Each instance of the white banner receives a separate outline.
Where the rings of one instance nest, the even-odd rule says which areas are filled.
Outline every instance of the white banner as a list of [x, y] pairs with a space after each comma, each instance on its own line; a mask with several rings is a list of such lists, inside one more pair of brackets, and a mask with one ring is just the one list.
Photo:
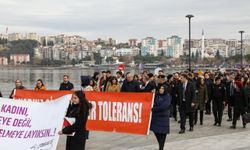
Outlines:
[[58, 132], [62, 129], [63, 122], [66, 112], [69, 101], [73, 95], [69, 94], [55, 100], [53, 101], [39, 103], [35, 102], [27, 101], [21, 101], [3, 98], [0, 98], [0, 150], [54, 150], [56, 149], [59, 138]]

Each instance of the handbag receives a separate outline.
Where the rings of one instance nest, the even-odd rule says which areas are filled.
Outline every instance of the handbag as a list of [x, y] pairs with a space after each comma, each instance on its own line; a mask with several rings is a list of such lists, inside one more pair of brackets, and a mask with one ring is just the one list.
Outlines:
[[243, 115], [242, 118], [243, 122], [245, 123], [249, 123], [250, 121], [250, 113], [247, 113]]

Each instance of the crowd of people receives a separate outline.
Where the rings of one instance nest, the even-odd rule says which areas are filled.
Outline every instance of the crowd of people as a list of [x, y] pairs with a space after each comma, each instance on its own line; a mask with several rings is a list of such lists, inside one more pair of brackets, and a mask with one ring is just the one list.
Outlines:
[[[171, 74], [166, 74], [162, 69], [156, 74], [151, 73], [148, 71], [144, 71], [141, 73], [133, 75], [130, 71], [126, 73], [119, 71], [112, 75], [111, 71], [96, 72], [88, 80], [82, 79], [82, 91], [111, 92], [154, 92], [155, 94], [154, 104], [152, 110], [152, 117], [150, 129], [153, 131], [159, 144], [159, 150], [163, 149], [166, 137], [170, 130], [170, 117], [172, 117], [174, 121], [178, 121], [180, 124], [180, 129], [179, 134], [184, 134], [186, 131], [186, 119], [188, 116], [189, 122], [189, 129], [190, 133], [194, 130], [194, 126], [198, 123], [203, 126], [204, 120], [204, 114], [209, 115], [213, 114], [214, 118], [214, 126], [220, 127], [222, 123], [223, 111], [227, 110], [228, 117], [227, 121], [233, 122], [230, 128], [235, 129], [238, 121], [244, 114], [249, 113], [250, 109], [249, 103], [250, 99], [250, 72], [242, 70], [241, 71], [225, 72], [223, 73], [219, 71], [193, 72], [186, 71], [184, 72], [178, 72]], [[86, 124], [86, 116], [91, 106], [87, 101], [84, 95], [79, 94], [79, 92], [75, 92], [75, 97], [69, 107], [67, 114], [69, 116], [75, 116], [79, 117], [80, 112], [84, 113], [84, 120], [76, 123]], [[74, 85], [70, 81], [68, 75], [64, 75], [59, 90], [74, 90]], [[42, 80], [38, 79], [34, 90], [47, 90]], [[16, 85], [15, 89], [25, 89], [20, 80], [16, 80]], [[71, 130], [79, 130], [74, 128], [67, 128], [60, 132], [61, 134], [71, 132]], [[242, 127], [246, 129], [246, 122], [242, 118]], [[67, 146], [71, 145], [71, 138], [67, 142]], [[14, 89], [9, 97], [12, 98]], [[80, 132], [78, 136], [86, 133]]]

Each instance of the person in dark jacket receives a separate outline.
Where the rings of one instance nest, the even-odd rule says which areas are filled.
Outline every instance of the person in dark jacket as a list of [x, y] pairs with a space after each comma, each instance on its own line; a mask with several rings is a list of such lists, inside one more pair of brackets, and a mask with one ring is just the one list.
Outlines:
[[99, 78], [100, 73], [98, 72], [94, 72], [92, 79], [97, 83]]
[[104, 85], [107, 77], [106, 76], [106, 71], [102, 71], [101, 77], [100, 78], [98, 82], [96, 83], [98, 83], [98, 87], [100, 91], [103, 91], [104, 89]]
[[174, 75], [174, 79], [172, 83], [171, 84], [171, 90], [172, 100], [171, 102], [173, 110], [173, 117], [176, 122], [177, 120], [177, 105], [179, 102], [179, 98], [178, 89], [181, 83], [179, 79], [179, 76], [176, 72]]
[[0, 97], [3, 97], [1, 91], [0, 92]]
[[213, 107], [214, 121], [215, 119], [214, 124], [215, 127], [216, 125], [221, 126], [223, 111], [224, 107], [226, 103], [226, 91], [225, 86], [221, 83], [221, 79], [220, 77], [216, 77], [215, 79], [215, 83], [212, 87], [212, 101]]
[[[235, 77], [234, 90], [234, 98], [232, 102], [233, 110], [233, 120], [231, 128], [234, 129], [236, 128], [236, 124], [239, 117], [244, 115], [247, 110], [247, 103], [245, 98], [244, 97], [244, 93], [243, 84], [241, 80], [241, 76], [237, 76]], [[242, 120], [242, 123], [244, 128], [246, 127], [246, 123]]]
[[179, 133], [180, 134], [181, 134], [185, 133], [186, 117], [187, 115], [189, 118], [189, 123], [190, 127], [189, 131], [193, 131], [193, 126], [194, 120], [193, 122], [194, 110], [195, 103], [194, 105], [195, 99], [195, 91], [194, 86], [192, 82], [188, 80], [188, 76], [186, 74], [182, 74], [180, 77], [182, 84], [181, 83], [178, 90], [179, 100], [179, 110], [181, 119], [180, 123], [180, 127], [181, 129]]
[[151, 81], [150, 81], [148, 76], [143, 76], [143, 84], [141, 90], [141, 92], [153, 92], [155, 89], [156, 88], [154, 83]]
[[228, 120], [226, 121], [232, 121], [232, 102], [234, 98], [233, 96], [234, 96], [234, 74], [230, 74], [232, 75], [229, 75], [229, 78], [227, 82], [226, 83], [227, 98], [228, 112]]
[[207, 87], [208, 96], [208, 100], [206, 104], [206, 110], [205, 114], [210, 115], [211, 113], [211, 91], [213, 83], [213, 81], [210, 77], [207, 71], [204, 75], [205, 79], [204, 79], [206, 87]]
[[156, 88], [156, 92], [159, 92], [160, 87], [162, 86], [166, 86], [167, 88], [167, 92], [170, 93], [171, 93], [171, 89], [172, 91], [170, 84], [170, 83], [173, 81], [169, 79], [167, 82], [166, 77], [165, 75], [158, 75], [158, 84]]
[[196, 102], [195, 109], [196, 107], [195, 112], [195, 123], [193, 124], [197, 124], [198, 118], [198, 109], [200, 112], [200, 125], [203, 125], [203, 112], [205, 109], [205, 104], [206, 104], [208, 100], [207, 87], [206, 87], [204, 79], [202, 77], [198, 77], [197, 81], [196, 92]]
[[123, 83], [125, 79], [124, 80], [124, 76], [122, 72], [121, 71], [117, 71], [116, 74], [117, 79], [120, 86], [122, 86]]
[[152, 110], [152, 118], [151, 123], [150, 130], [154, 132], [155, 135], [159, 145], [159, 150], [163, 150], [167, 134], [169, 134], [170, 130], [170, 122], [169, 118], [170, 116], [171, 98], [170, 94], [167, 91], [167, 87], [165, 86], [161, 86], [158, 93], [156, 94], [153, 107]]
[[75, 122], [73, 124], [66, 127], [62, 129], [63, 130], [58, 133], [61, 134], [75, 134], [72, 136], [67, 136], [66, 146], [66, 150], [83, 150], [85, 149], [86, 137], [86, 125], [89, 113], [89, 111], [91, 108], [92, 107], [90, 103], [86, 100], [85, 96], [82, 91], [76, 91], [72, 96], [71, 103], [73, 103], [69, 105], [67, 112], [66, 117], [70, 117], [75, 118]]
[[63, 78], [63, 83], [60, 84], [60, 86], [59, 90], [73, 90], [74, 89], [74, 85], [69, 81], [69, 76], [68, 75], [64, 75]]
[[244, 88], [244, 97], [247, 104], [247, 112], [250, 113], [250, 78], [248, 78], [247, 82]]
[[15, 81], [15, 87], [12, 91], [9, 97], [10, 98], [12, 99], [14, 96], [14, 91], [17, 89], [27, 89], [22, 85], [22, 81], [18, 79], [18, 80]]
[[112, 77], [111, 72], [112, 71], [108, 70], [106, 72], [106, 79], [105, 79], [103, 87], [103, 91], [107, 91], [108, 87], [108, 85], [109, 87], [112, 81], [111, 80]]
[[129, 71], [126, 76], [126, 79], [123, 84], [121, 90], [121, 92], [140, 92], [140, 87], [138, 82], [134, 80], [133, 81], [133, 77], [131, 73]]

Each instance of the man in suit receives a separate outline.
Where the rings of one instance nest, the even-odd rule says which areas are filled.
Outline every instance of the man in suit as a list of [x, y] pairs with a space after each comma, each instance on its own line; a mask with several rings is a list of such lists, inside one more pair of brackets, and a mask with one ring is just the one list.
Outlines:
[[151, 91], [155, 90], [156, 87], [155, 86], [154, 81], [150, 81], [149, 77], [147, 76], [143, 76], [143, 87], [141, 88], [141, 92], [153, 92]]
[[193, 131], [194, 124], [193, 123], [194, 112], [195, 92], [194, 86], [192, 82], [188, 80], [188, 78], [187, 74], [182, 74], [180, 77], [181, 83], [179, 86], [178, 90], [179, 100], [179, 110], [181, 119], [180, 123], [180, 127], [181, 129], [179, 133], [180, 134], [186, 133], [185, 132], [186, 118], [188, 115], [189, 119], [189, 123], [190, 127], [189, 131]]

